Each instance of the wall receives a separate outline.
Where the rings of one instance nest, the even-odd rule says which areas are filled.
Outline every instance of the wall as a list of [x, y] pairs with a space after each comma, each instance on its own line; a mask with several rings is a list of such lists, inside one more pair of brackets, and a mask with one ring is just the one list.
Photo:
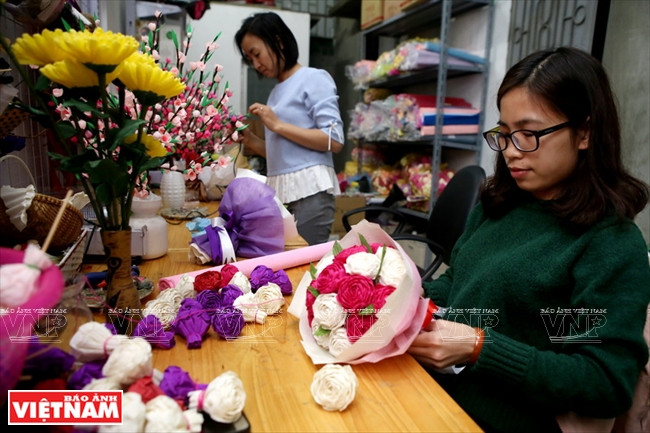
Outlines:
[[[617, 96], [622, 128], [622, 136], [623, 162], [631, 174], [650, 184], [650, 76], [647, 69], [650, 61], [650, 1], [613, 0], [611, 6], [603, 59], [603, 63], [608, 72], [614, 92]], [[642, 231], [646, 241], [650, 246], [650, 206], [646, 206], [645, 210], [637, 216], [635, 221]]]

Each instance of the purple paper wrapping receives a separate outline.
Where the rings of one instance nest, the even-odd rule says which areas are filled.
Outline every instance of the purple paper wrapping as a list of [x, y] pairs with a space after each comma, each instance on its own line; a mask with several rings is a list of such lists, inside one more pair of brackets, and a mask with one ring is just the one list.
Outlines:
[[219, 215], [223, 217], [227, 215], [231, 218], [227, 224], [232, 227], [228, 232], [234, 246], [237, 256], [249, 258], [282, 252], [284, 248], [284, 225], [281, 212], [275, 200], [275, 191], [265, 184], [253, 178], [241, 177], [233, 180], [228, 186], [219, 206]]
[[209, 329], [210, 325], [210, 316], [205, 312], [201, 303], [191, 298], [185, 298], [182, 302], [177, 316], [172, 325], [174, 332], [184, 337], [188, 348], [200, 348], [201, 346], [203, 337]]
[[159, 386], [166, 395], [178, 401], [185, 401], [189, 392], [199, 389], [199, 386], [193, 381], [188, 372], [177, 366], [168, 366], [165, 370]]

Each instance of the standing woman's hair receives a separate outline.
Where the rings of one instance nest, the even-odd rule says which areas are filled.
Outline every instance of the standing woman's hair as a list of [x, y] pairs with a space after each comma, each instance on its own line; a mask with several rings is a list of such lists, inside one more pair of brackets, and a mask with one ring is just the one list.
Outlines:
[[[512, 67], [507, 73], [498, 91], [497, 104], [499, 110], [502, 97], [514, 88], [524, 88], [535, 98], [557, 113], [566, 117], [574, 135], [581, 127], [589, 131], [589, 148], [579, 151], [578, 162], [574, 172], [565, 182], [562, 192], [551, 204], [558, 217], [572, 227], [588, 227], [611, 213], [632, 219], [647, 205], [649, 194], [647, 185], [628, 174], [622, 164], [620, 128], [616, 104], [606, 72], [598, 60], [587, 53], [575, 48], [562, 47], [531, 54]], [[521, 202], [530, 199], [530, 195], [519, 188], [509, 173], [503, 155], [497, 155], [494, 175], [488, 182], [481, 196], [482, 203], [488, 216], [499, 217]]]
[[277, 61], [283, 63], [282, 71], [285, 71], [293, 67], [297, 62], [299, 53], [297, 42], [294, 35], [277, 13], [269, 12], [255, 14], [245, 19], [235, 36], [235, 41], [242, 57], [249, 66], [253, 65], [246, 53], [242, 52], [242, 40], [246, 34], [251, 34], [261, 39], [275, 55]]

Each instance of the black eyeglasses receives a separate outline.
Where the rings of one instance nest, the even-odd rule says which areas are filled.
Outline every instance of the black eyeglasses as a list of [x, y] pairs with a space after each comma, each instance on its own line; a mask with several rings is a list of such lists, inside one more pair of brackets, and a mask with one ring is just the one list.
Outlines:
[[529, 130], [523, 129], [514, 131], [508, 134], [501, 132], [498, 127], [482, 133], [489, 147], [495, 151], [502, 152], [508, 147], [508, 138], [518, 150], [522, 152], [535, 152], [539, 147], [539, 138], [546, 135], [564, 128], [570, 125], [569, 121], [541, 130]]

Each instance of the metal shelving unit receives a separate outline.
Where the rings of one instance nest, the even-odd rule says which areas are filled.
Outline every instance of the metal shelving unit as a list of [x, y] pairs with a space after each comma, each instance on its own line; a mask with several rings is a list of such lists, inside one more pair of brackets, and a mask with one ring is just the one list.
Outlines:
[[[483, 124], [488, 82], [489, 62], [488, 58], [490, 50], [493, 18], [493, 0], [428, 0], [362, 32], [362, 58], [377, 58], [379, 54], [380, 38], [385, 36], [392, 37], [399, 37], [403, 35], [412, 35], [419, 30], [426, 29], [439, 25], [440, 55], [440, 64], [433, 67], [405, 73], [392, 77], [383, 78], [370, 83], [370, 87], [401, 89], [425, 83], [435, 84], [437, 107], [443, 107], [447, 89], [448, 80], [469, 75], [482, 75], [482, 93], [480, 97], [480, 108], [479, 130], [483, 130]], [[483, 64], [477, 64], [469, 66], [448, 65], [449, 33], [451, 19], [469, 11], [487, 7], [486, 41], [484, 51], [485, 60]], [[429, 148], [432, 153], [432, 175], [431, 196], [427, 213], [404, 208], [403, 213], [426, 219], [431, 211], [437, 197], [439, 170], [443, 148], [468, 150], [475, 153], [478, 164], [482, 146], [480, 134], [464, 135], [449, 135], [437, 134], [432, 136], [423, 136], [419, 141], [381, 142], [374, 143], [385, 145], [397, 144], [406, 145], [410, 148]], [[439, 114], [436, 118], [436, 131], [442, 130], [443, 116]]]

